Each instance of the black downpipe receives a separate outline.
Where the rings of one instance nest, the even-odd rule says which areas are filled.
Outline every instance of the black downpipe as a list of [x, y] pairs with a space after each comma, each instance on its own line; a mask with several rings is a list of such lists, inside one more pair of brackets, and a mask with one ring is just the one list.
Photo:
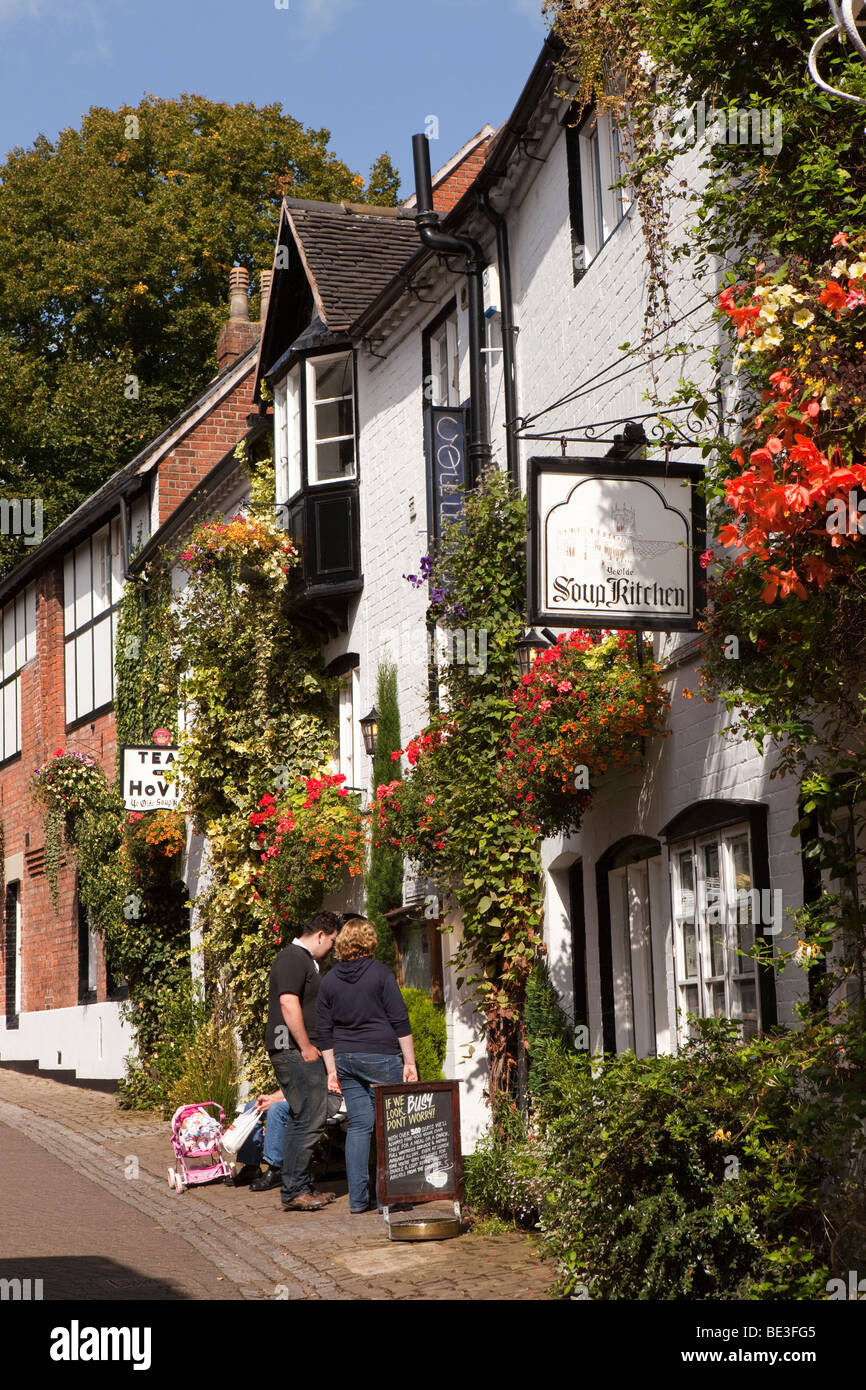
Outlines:
[[519, 490], [519, 466], [516, 434], [517, 418], [517, 400], [515, 366], [515, 340], [513, 316], [509, 245], [506, 218], [490, 205], [488, 189], [484, 189], [477, 194], [477, 205], [495, 227], [501, 292], [502, 348], [506, 419], [506, 454], [509, 479], [515, 490]]
[[439, 214], [433, 209], [429, 143], [425, 134], [415, 134], [412, 139], [416, 193], [416, 222], [422, 243], [431, 250], [448, 254], [460, 254], [465, 257], [469, 296], [469, 350], [470, 384], [469, 438], [467, 450], [468, 482], [470, 487], [475, 486], [484, 468], [492, 462], [486, 377], [482, 351], [485, 333], [482, 278], [485, 265], [484, 251], [475, 240], [467, 236], [446, 234], [438, 230]]

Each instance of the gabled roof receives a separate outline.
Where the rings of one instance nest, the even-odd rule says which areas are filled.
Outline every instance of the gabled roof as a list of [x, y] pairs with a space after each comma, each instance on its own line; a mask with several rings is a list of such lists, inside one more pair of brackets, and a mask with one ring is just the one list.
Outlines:
[[346, 203], [334, 204], [285, 199], [285, 212], [309, 279], [319, 315], [330, 331], [347, 327], [391, 279], [418, 247], [418, 234], [414, 219], [401, 216], [401, 209]]

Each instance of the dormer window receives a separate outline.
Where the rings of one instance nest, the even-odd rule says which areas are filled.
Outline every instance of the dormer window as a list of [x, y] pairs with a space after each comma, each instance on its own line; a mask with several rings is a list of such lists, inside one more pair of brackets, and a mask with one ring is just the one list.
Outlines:
[[352, 480], [356, 477], [356, 452], [353, 353], [349, 351], [321, 356], [312, 356], [297, 364], [274, 386], [276, 482], [278, 503], [288, 501], [303, 489]]

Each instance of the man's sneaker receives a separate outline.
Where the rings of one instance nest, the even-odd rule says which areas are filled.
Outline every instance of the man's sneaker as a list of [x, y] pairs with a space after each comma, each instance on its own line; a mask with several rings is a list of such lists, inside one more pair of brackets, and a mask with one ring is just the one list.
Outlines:
[[269, 1166], [264, 1173], [260, 1173], [250, 1184], [250, 1190], [253, 1192], [261, 1192], [271, 1190], [276, 1187], [281, 1185], [282, 1177], [282, 1168], [275, 1166]]
[[323, 1199], [311, 1192], [306, 1192], [288, 1202], [283, 1202], [283, 1211], [313, 1211], [323, 1209], [327, 1204]]

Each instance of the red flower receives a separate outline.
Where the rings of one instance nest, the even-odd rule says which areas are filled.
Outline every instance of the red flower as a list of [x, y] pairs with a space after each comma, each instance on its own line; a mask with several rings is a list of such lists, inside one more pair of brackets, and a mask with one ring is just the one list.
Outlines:
[[847, 293], [837, 281], [829, 280], [819, 298], [819, 302], [824, 305], [838, 316], [840, 311], [847, 303]]

